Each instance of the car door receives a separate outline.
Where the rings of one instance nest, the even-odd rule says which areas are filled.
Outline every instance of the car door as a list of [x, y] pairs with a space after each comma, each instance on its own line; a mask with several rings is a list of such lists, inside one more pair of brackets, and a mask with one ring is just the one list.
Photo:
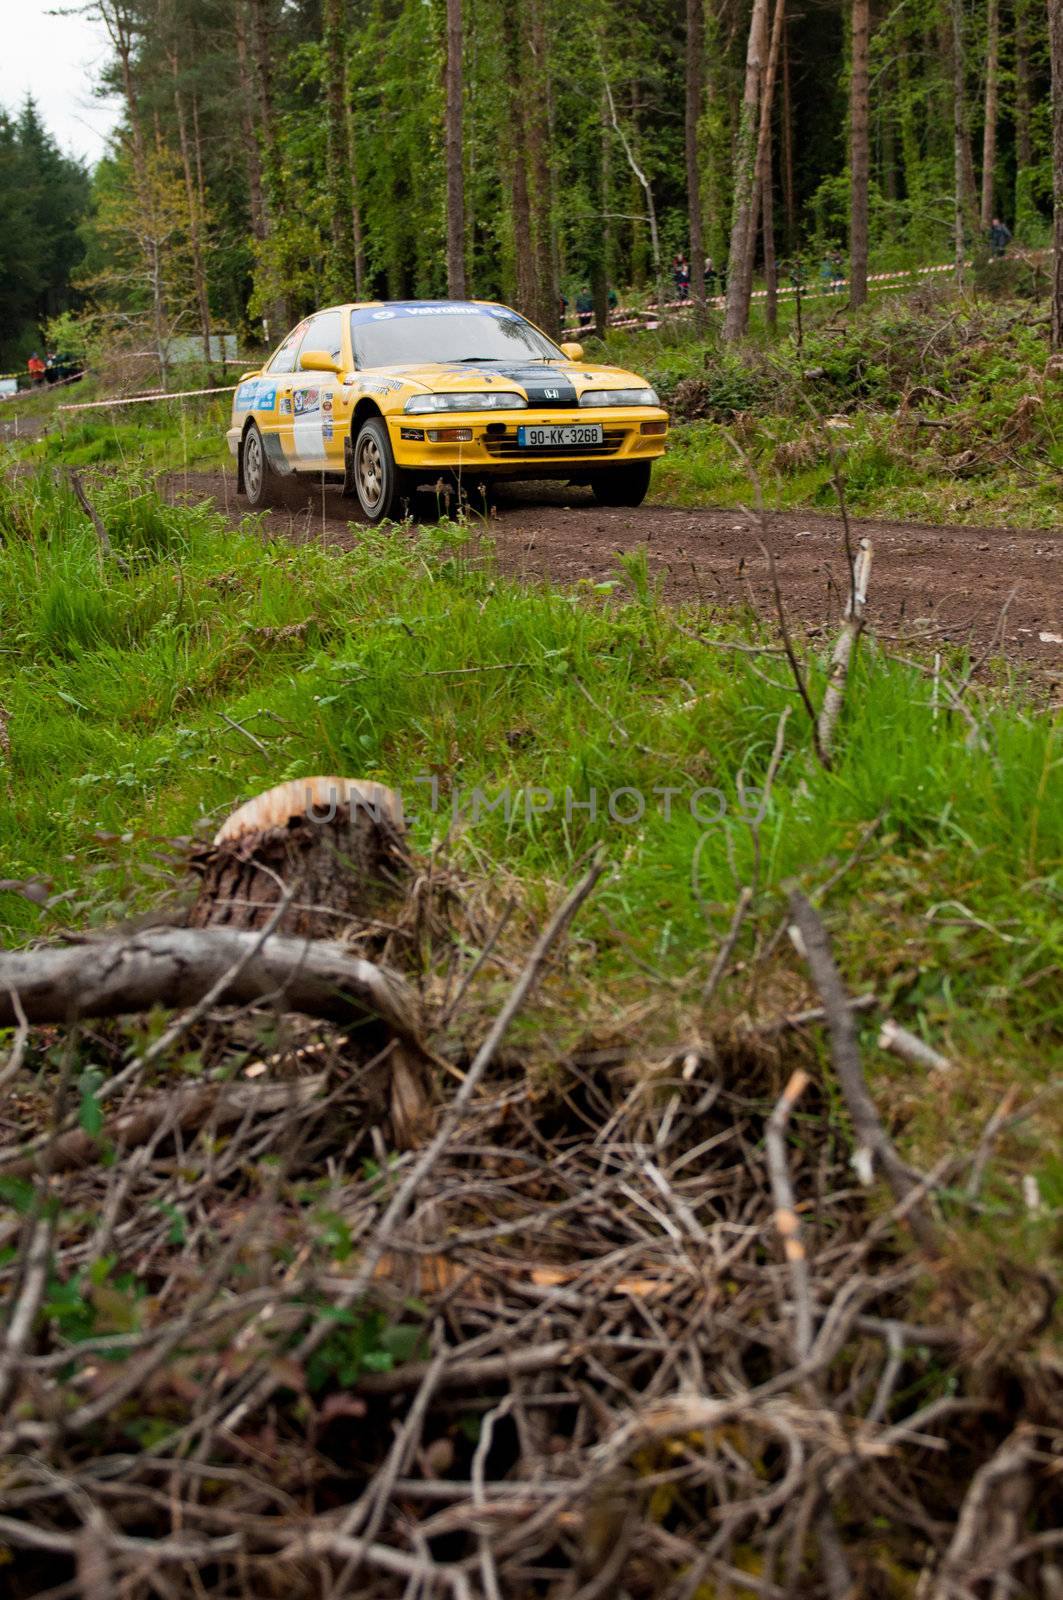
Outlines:
[[267, 455], [272, 455], [278, 445], [287, 463], [291, 462], [293, 454], [292, 429], [293, 414], [292, 379], [307, 324], [304, 320], [286, 336], [257, 381], [257, 394], [254, 407], [257, 422], [266, 440]]
[[[342, 440], [337, 438], [335, 407], [340, 386], [334, 373], [302, 370], [297, 362], [292, 378], [292, 464], [299, 470], [321, 470], [334, 466], [337, 459], [342, 470]], [[323, 351], [339, 363], [342, 359], [343, 343], [342, 314], [338, 309], [319, 313], [308, 320], [299, 349], [299, 356], [308, 351]]]

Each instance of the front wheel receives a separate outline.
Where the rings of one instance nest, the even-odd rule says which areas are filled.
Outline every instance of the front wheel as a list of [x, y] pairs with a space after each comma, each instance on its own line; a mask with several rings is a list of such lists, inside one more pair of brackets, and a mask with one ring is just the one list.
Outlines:
[[375, 523], [394, 518], [401, 514], [403, 500], [409, 500], [410, 492], [405, 475], [396, 465], [385, 421], [377, 415], [366, 421], [354, 440], [352, 461], [354, 486], [362, 512], [369, 521]]
[[241, 443], [240, 484], [249, 505], [254, 509], [262, 509], [275, 501], [275, 483], [266, 456], [262, 435], [256, 423], [251, 423]]
[[646, 461], [620, 466], [615, 466], [596, 472], [591, 480], [594, 497], [600, 505], [610, 506], [638, 507], [643, 501], [648, 491], [651, 474], [651, 462]]

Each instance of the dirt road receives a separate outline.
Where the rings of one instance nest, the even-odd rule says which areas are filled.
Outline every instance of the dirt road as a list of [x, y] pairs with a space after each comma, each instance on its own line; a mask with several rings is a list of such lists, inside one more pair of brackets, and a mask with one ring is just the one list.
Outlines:
[[[1055, 532], [853, 521], [854, 537], [869, 535], [875, 548], [869, 614], [880, 636], [905, 638], [922, 631], [932, 644], [968, 641], [980, 651], [999, 633], [1004, 655], [1063, 681], [1063, 644], [1045, 633], [1063, 640], [1063, 535]], [[635, 511], [598, 508], [588, 490], [539, 483], [502, 488], [485, 530], [495, 542], [500, 571], [523, 578], [572, 585], [582, 578], [596, 583], [617, 576], [617, 554], [646, 545], [650, 572], [669, 600], [727, 608], [752, 604], [764, 615], [774, 614], [769, 572], [750, 522], [738, 511], [645, 506]], [[848, 584], [841, 524], [837, 517], [801, 512], [769, 513], [769, 539], [787, 612], [809, 632], [838, 618]], [[298, 540], [322, 539], [347, 549], [359, 538], [354, 509], [333, 487], [287, 495], [283, 507], [268, 513], [269, 526]], [[172, 496], [212, 500], [233, 518], [241, 513], [232, 475], [186, 474], [169, 480]]]

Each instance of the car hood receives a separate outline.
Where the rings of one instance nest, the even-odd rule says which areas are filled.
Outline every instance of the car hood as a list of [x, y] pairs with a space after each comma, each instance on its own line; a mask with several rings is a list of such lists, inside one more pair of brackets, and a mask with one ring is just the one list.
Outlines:
[[644, 378], [623, 369], [572, 361], [542, 362], [502, 359], [472, 363], [433, 363], [377, 369], [365, 376], [393, 376], [426, 392], [482, 392], [486, 390], [521, 390], [534, 405], [575, 405], [584, 391], [604, 388], [621, 389], [650, 387]]

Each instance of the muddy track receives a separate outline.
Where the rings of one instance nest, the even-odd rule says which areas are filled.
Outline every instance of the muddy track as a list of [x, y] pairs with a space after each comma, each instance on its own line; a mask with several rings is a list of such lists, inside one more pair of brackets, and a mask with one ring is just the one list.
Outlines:
[[[1063, 682], [1063, 645], [1040, 635], [1063, 635], [1063, 535], [1059, 532], [853, 520], [853, 538], [869, 534], [875, 547], [869, 614], [880, 637], [895, 637], [898, 650], [917, 632], [933, 645], [969, 642], [977, 652], [993, 645], [1011, 661], [1027, 663], [1048, 687], [1058, 673]], [[598, 508], [589, 491], [542, 483], [501, 488], [485, 528], [495, 543], [499, 570], [522, 579], [572, 585], [581, 580], [599, 582], [617, 576], [617, 554], [646, 545], [650, 572], [668, 600], [702, 605], [707, 610], [752, 605], [765, 615], [774, 614], [769, 570], [750, 523], [736, 511], [645, 506], [636, 510]], [[788, 614], [809, 633], [836, 621], [848, 587], [842, 528], [838, 517], [798, 511], [768, 514], [768, 538]], [[309, 490], [287, 488], [282, 505], [266, 514], [269, 528], [301, 542], [321, 540], [349, 549], [359, 537], [354, 507], [331, 486]], [[232, 475], [190, 473], [171, 476], [167, 485], [172, 498], [209, 499], [235, 520], [242, 512]]]

